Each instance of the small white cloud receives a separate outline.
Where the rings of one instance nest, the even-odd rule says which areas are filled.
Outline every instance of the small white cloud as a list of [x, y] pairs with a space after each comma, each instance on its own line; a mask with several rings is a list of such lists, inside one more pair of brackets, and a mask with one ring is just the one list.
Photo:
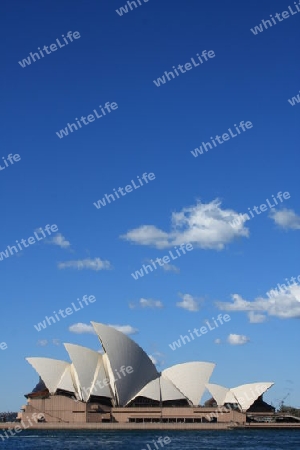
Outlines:
[[92, 325], [87, 324], [83, 323], [77, 323], [75, 324], [74, 324], [69, 327], [69, 331], [70, 331], [77, 334], [83, 334], [87, 333], [92, 334], [96, 334]]
[[[79, 334], [87, 334], [85, 333], [92, 334], [96, 334], [92, 325], [83, 323], [77, 323], [75, 324], [74, 324], [69, 327], [69, 331]], [[139, 331], [129, 325], [113, 325], [109, 324], [106, 326], [108, 326], [112, 327], [121, 332], [127, 335], [134, 334], [135, 334]]]
[[37, 343], [38, 346], [44, 346], [48, 345], [48, 340], [44, 339], [45, 340], [38, 340]]
[[160, 300], [156, 300], [150, 299], [141, 298], [137, 304], [133, 303], [135, 302], [130, 302], [129, 304], [129, 308], [132, 309], [141, 308], [143, 309], [148, 308], [155, 309], [159, 309], [163, 308], [163, 304]]
[[217, 338], [218, 339], [215, 339], [214, 343], [217, 344], [221, 344], [221, 339]]
[[108, 326], [115, 328], [116, 330], [121, 332], [125, 334], [126, 335], [130, 335], [138, 333], [138, 330], [129, 325], [113, 325], [109, 324]]
[[109, 261], [103, 260], [99, 259], [101, 258], [97, 258], [91, 259], [92, 258], [87, 258], [87, 259], [62, 262], [58, 263], [58, 268], [61, 269], [69, 268], [78, 270], [87, 269], [96, 271], [103, 270], [107, 270], [111, 269], [111, 265]]
[[60, 339], [53, 339], [52, 342], [54, 345], [59, 346], [60, 344]]
[[169, 272], [180, 273], [180, 269], [174, 265], [170, 264], [164, 264], [162, 267], [164, 271]]
[[248, 314], [249, 322], [252, 323], [262, 323], [266, 321], [266, 316], [264, 314], [260, 314], [253, 312], [255, 311], [250, 311]]
[[294, 210], [285, 208], [284, 209], [278, 210], [271, 210], [269, 215], [279, 227], [286, 229], [300, 229], [300, 216], [295, 213]]
[[244, 335], [232, 334], [230, 334], [227, 339], [228, 343], [231, 345], [242, 345], [247, 344], [250, 340], [249, 338]]
[[163, 308], [163, 304], [160, 300], [156, 300], [141, 298], [139, 302], [142, 308]]
[[151, 246], [161, 249], [168, 248], [185, 243], [190, 243], [199, 248], [206, 249], [223, 250], [227, 244], [231, 242], [236, 238], [249, 236], [249, 230], [244, 225], [244, 220], [239, 221], [235, 226], [231, 225], [240, 217], [238, 213], [230, 209], [222, 209], [220, 200], [216, 199], [207, 204], [199, 202], [194, 206], [183, 208], [179, 213], [173, 213], [171, 218], [170, 231], [166, 232], [153, 225], [141, 225], [140, 227], [130, 230], [124, 235], [119, 237], [133, 243], [140, 245]]
[[176, 303], [176, 306], [187, 310], [193, 312], [199, 311], [200, 307], [199, 302], [200, 304], [200, 301], [189, 294], [179, 294], [182, 299], [182, 301]]
[[69, 241], [67, 241], [61, 233], [57, 233], [52, 237], [53, 238], [47, 241], [50, 244], [56, 245], [60, 247], [65, 249], [66, 248], [70, 247], [71, 245]]

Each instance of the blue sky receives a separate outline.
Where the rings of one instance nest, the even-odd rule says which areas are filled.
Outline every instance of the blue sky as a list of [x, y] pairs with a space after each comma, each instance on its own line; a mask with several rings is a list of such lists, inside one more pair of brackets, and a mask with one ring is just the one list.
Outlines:
[[[300, 297], [298, 284], [268, 298], [267, 292], [300, 273], [296, 257], [300, 231], [299, 182], [299, 106], [288, 103], [300, 90], [298, 54], [300, 12], [255, 35], [250, 30], [272, 15], [287, 10], [293, 2], [274, 0], [243, 2], [232, 0], [213, 2], [166, 0], [162, 2], [151, 0], [121, 16], [115, 10], [126, 4], [124, 0], [38, 2], [17, 0], [1, 4], [2, 64], [1, 69], [3, 125], [1, 136], [1, 229], [0, 252], [30, 236], [40, 227], [56, 224], [59, 231], [0, 261], [1, 287], [0, 343], [7, 343], [7, 349], [1, 351], [0, 410], [18, 410], [25, 401], [23, 395], [31, 390], [37, 382], [37, 375], [24, 358], [33, 355], [69, 360], [62, 342], [71, 342], [99, 349], [98, 341], [87, 326], [92, 321], [121, 326], [157, 361], [160, 370], [177, 363], [194, 360], [211, 361], [217, 364], [210, 381], [230, 387], [257, 381], [274, 381], [275, 385], [264, 398], [276, 405], [288, 394], [286, 402], [300, 407], [299, 361], [296, 344], [299, 337]], [[190, 330], [221, 314], [230, 314], [231, 321], [174, 351], [168, 345]], [[130, 275], [152, 259], [161, 258], [183, 242], [193, 244], [193, 250], [164, 266], [136, 280]], [[55, 311], [66, 308], [85, 295], [95, 295], [97, 301], [39, 332], [33, 327]], [[78, 118], [92, 114], [107, 102], [117, 102], [117, 109], [60, 139], [56, 133]], [[204, 51], [214, 51], [215, 57], [158, 87], [152, 82], [174, 67], [190, 62]], [[253, 123], [251, 128], [196, 157], [190, 152], [217, 135], [221, 136], [241, 121]], [[155, 179], [98, 210], [94, 203], [145, 174], [155, 173]], [[81, 37], [23, 68], [18, 61], [66, 36], [68, 31], [79, 32]], [[234, 227], [230, 223], [248, 210], [272, 200], [279, 193], [289, 192], [290, 197]], [[8, 154], [19, 154], [21, 159], [10, 164]]]

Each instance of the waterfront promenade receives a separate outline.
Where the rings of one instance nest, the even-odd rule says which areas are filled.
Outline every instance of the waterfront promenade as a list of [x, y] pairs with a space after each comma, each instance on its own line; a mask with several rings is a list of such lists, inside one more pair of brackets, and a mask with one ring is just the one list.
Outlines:
[[[240, 424], [232, 422], [208, 423], [79, 423], [56, 423], [36, 423], [32, 426], [28, 426], [28, 429], [49, 430], [174, 430], [221, 430], [244, 429], [300, 429], [300, 423], [253, 423]], [[12, 429], [20, 423], [16, 422], [8, 422], [6, 423], [0, 423], [0, 430], [8, 429]]]

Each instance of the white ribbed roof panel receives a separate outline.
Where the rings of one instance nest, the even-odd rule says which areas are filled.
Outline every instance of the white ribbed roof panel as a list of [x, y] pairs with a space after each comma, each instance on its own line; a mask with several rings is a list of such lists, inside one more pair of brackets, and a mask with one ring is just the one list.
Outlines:
[[103, 357], [99, 353], [99, 357], [98, 364], [91, 390], [91, 395], [112, 398], [112, 392], [110, 388], [110, 379], [106, 373], [104, 366]]
[[187, 399], [171, 381], [162, 376], [161, 376], [159, 380], [160, 380], [161, 393], [162, 401], [180, 400], [183, 399], [187, 400]]
[[69, 365], [65, 370], [60, 381], [57, 386], [57, 389], [60, 389], [71, 392], [75, 392], [75, 390], [72, 377], [71, 369], [71, 365]]
[[208, 381], [215, 367], [215, 363], [199, 362], [189, 362], [186, 363], [175, 365], [163, 371], [162, 376], [167, 378], [191, 401], [194, 406], [199, 404], [205, 390], [205, 385]]
[[102, 359], [104, 367], [105, 372], [108, 377], [110, 381], [110, 387], [112, 391], [114, 397], [115, 399], [116, 394], [115, 381], [114, 377], [110, 363], [108, 356], [105, 352], [102, 356]]
[[238, 400], [231, 389], [227, 392], [227, 393], [225, 397], [224, 403], [226, 404], [227, 403], [236, 404], [234, 403], [239, 403]]
[[171, 381], [161, 376], [161, 377], [154, 380], [150, 382], [140, 391], [138, 393], [134, 398], [140, 397], [145, 397], [157, 401], [166, 401], [186, 399], [186, 398], [174, 385]]
[[111, 368], [115, 378], [118, 371], [119, 373], [122, 366], [126, 367], [131, 366], [133, 370], [132, 373], [121, 375], [121, 379], [116, 379], [116, 390], [118, 401], [121, 406], [126, 404], [131, 399], [149, 382], [157, 378], [159, 375], [154, 365], [146, 353], [137, 344], [122, 333], [111, 327], [99, 323], [91, 322], [109, 359]]
[[72, 378], [75, 391], [77, 400], [82, 400], [81, 390], [79, 381], [78, 376], [73, 364], [71, 364], [71, 366], [70, 370]]
[[99, 358], [101, 355], [97, 352], [85, 347], [77, 345], [64, 343], [64, 345], [69, 355], [77, 374], [80, 388], [80, 395], [83, 401], [87, 402], [89, 398], [89, 394], [92, 386], [98, 364]]
[[134, 398], [141, 396], [144, 397], [157, 401], [160, 401], [160, 385], [159, 378], [156, 379], [150, 382], [142, 389], [138, 393]]
[[262, 382], [258, 383], [245, 384], [235, 388], [231, 388], [231, 390], [237, 399], [243, 411], [246, 411], [255, 401], [260, 396], [270, 388], [274, 383], [272, 382]]
[[50, 393], [54, 394], [58, 386], [67, 367], [71, 365], [67, 362], [63, 361], [54, 359], [39, 357], [31, 357], [26, 359], [32, 366], [37, 372], [44, 382]]
[[[214, 384], [206, 384], [206, 387], [209, 391], [216, 402], [218, 406], [224, 405], [227, 394], [229, 393], [232, 395], [229, 388], [224, 387], [220, 385]], [[233, 402], [236, 403], [236, 400]]]

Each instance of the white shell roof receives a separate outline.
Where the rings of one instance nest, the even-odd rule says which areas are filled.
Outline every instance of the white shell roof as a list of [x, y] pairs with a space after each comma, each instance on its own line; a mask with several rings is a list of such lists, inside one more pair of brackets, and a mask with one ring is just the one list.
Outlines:
[[99, 354], [99, 358], [98, 363], [93, 382], [91, 389], [91, 395], [94, 395], [104, 397], [112, 398], [112, 392], [110, 383], [110, 379], [107, 375], [104, 367], [103, 360], [103, 356]]
[[41, 357], [31, 357], [26, 359], [38, 373], [41, 377], [45, 384], [51, 394], [55, 393], [64, 375], [66, 369], [70, 367], [70, 363], [64, 361], [53, 359]]
[[162, 376], [159, 378], [161, 390], [162, 401], [175, 400], [183, 399], [187, 399], [185, 395], [182, 393], [180, 391], [171, 381]]
[[[231, 389], [215, 384], [207, 384], [216, 364], [204, 362], [192, 362], [175, 365], [163, 371], [160, 376], [155, 366], [142, 348], [124, 334], [109, 326], [98, 323], [92, 322], [94, 328], [105, 352], [103, 355], [88, 348], [72, 344], [64, 344], [70, 356], [72, 363], [55, 359], [39, 357], [31, 357], [26, 359], [38, 373], [52, 395], [59, 389], [76, 393], [77, 398], [86, 402], [91, 395], [102, 396], [112, 398], [113, 404], [124, 406], [138, 396], [142, 396], [159, 401], [186, 399], [195, 406], [199, 404], [206, 387], [220, 406], [226, 403], [238, 403], [242, 410], [247, 410], [254, 402], [260, 396], [275, 383], [270, 382], [245, 384]], [[132, 367], [131, 374], [125, 370], [128, 366]]]
[[178, 364], [166, 369], [162, 372], [162, 376], [168, 379], [190, 400], [193, 405], [199, 405], [201, 399], [205, 390], [206, 386], [205, 386], [208, 381], [215, 367], [215, 363], [201, 362], [187, 362], [189, 363]]
[[272, 382], [263, 382], [259, 383], [254, 383], [241, 385], [237, 387], [229, 389], [219, 385], [213, 384], [207, 384], [206, 386], [219, 406], [223, 405], [227, 403], [238, 403], [243, 411], [246, 411], [257, 399], [260, 396], [270, 388], [274, 383]]
[[219, 405], [223, 405], [226, 403], [238, 403], [237, 399], [235, 397], [229, 388], [224, 387], [220, 385], [214, 384], [206, 384], [206, 388], [208, 389], [212, 396], [215, 400], [218, 406]]
[[241, 405], [242, 410], [246, 410], [254, 403], [256, 399], [269, 389], [274, 383], [272, 382], [263, 382], [259, 383], [254, 383], [241, 385], [235, 388], [232, 388], [231, 390], [237, 399], [239, 404]]
[[[68, 352], [73, 364], [74, 369], [76, 372], [79, 386], [79, 392], [78, 392], [80, 399], [86, 402], [89, 398], [95, 382], [100, 380], [102, 383], [106, 376], [103, 365], [101, 354], [88, 348], [82, 346], [71, 344], [63, 344]], [[112, 397], [108, 387], [103, 385], [103, 389], [97, 386], [100, 393], [95, 395]], [[100, 379], [98, 380], [98, 375]]]
[[72, 365], [69, 365], [65, 370], [60, 381], [57, 386], [57, 389], [60, 389], [71, 392], [75, 392], [72, 374], [73, 369]]
[[232, 390], [229, 390], [226, 395], [225, 398], [224, 403], [230, 403], [234, 404], [235, 403], [239, 403], [238, 399], [237, 398], [234, 394]]
[[[149, 382], [157, 378], [159, 375], [153, 363], [143, 349], [125, 335], [112, 327], [98, 323], [91, 322], [98, 336], [104, 350], [107, 354], [112, 371], [116, 379], [115, 386], [119, 405], [125, 405]], [[125, 376], [122, 375], [120, 380], [116, 378], [116, 374], [122, 366], [126, 367], [131, 366], [133, 370], [130, 374], [125, 373]]]
[[173, 400], [186, 399], [186, 397], [174, 386], [172, 382], [162, 376], [148, 383], [134, 398], [141, 396], [157, 401], [164, 401]]
[[105, 352], [102, 357], [105, 373], [106, 373], [110, 381], [110, 387], [114, 397], [116, 396], [116, 392], [115, 381], [111, 366], [109, 360], [108, 356]]

